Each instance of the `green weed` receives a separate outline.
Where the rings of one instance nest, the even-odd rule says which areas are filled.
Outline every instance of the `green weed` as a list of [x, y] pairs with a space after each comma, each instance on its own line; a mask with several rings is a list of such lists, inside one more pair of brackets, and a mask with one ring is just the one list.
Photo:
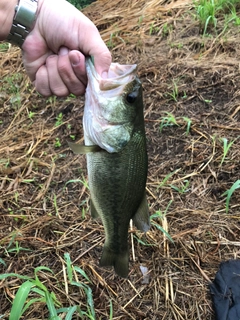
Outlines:
[[178, 169], [174, 171], [169, 173], [170, 174], [167, 174], [165, 178], [159, 183], [158, 189], [162, 187], [167, 184], [167, 182], [171, 176], [172, 176], [178, 171], [180, 170]]
[[[115, 41], [117, 39], [121, 41], [123, 43], [125, 42], [123, 38], [120, 35], [119, 37], [119, 33], [116, 29], [116, 31], [111, 33], [110, 36], [109, 41], [107, 43], [108, 48], [112, 49], [113, 48], [114, 48], [116, 44]], [[117, 27], [116, 28], [117, 30]]]
[[0, 160], [0, 165], [4, 166], [6, 169], [8, 167], [10, 163], [10, 159], [8, 158], [3, 158], [1, 159]]
[[82, 313], [78, 314], [82, 316], [86, 316], [90, 319], [95, 320], [95, 313], [93, 297], [91, 288], [83, 282], [75, 281], [73, 277], [75, 273], [79, 273], [81, 277], [87, 281], [87, 282], [91, 283], [91, 282], [84, 270], [77, 266], [73, 266], [70, 257], [69, 253], [65, 253], [64, 256], [67, 268], [67, 274], [69, 281], [70, 285], [76, 286], [84, 290], [85, 293], [87, 298], [87, 312], [79, 310]]
[[[82, 216], [81, 214], [83, 220], [84, 218], [85, 220], [86, 214], [85, 209], [86, 208], [82, 207]], [[81, 205], [80, 204], [80, 206], [81, 206]]]
[[10, 101], [10, 102], [13, 106], [15, 109], [19, 109], [21, 106], [21, 97], [19, 92], [18, 92], [14, 94], [11, 94]]
[[6, 42], [2, 42], [4, 43], [0, 43], [0, 52], [7, 52], [9, 50], [10, 46], [10, 44]]
[[166, 215], [169, 208], [173, 200], [170, 200], [164, 212], [163, 212], [160, 210], [158, 211], [154, 214], [150, 216], [150, 220], [152, 225], [154, 226], [163, 233], [164, 233], [169, 240], [173, 243], [175, 242], [173, 240], [167, 231], [165, 230], [164, 229], [161, 225], [158, 225], [160, 224], [154, 221], [156, 219], [160, 219], [160, 220], [162, 219], [164, 215]]
[[[18, 94], [19, 92], [20, 86], [22, 82], [23, 78], [23, 75], [19, 73], [14, 73], [10, 76], [7, 76], [0, 80], [0, 83], [2, 87], [2, 91], [7, 91], [5, 92], [11, 95]], [[11, 102], [14, 103], [14, 95]]]
[[160, 30], [160, 27], [155, 25], [155, 22], [152, 22], [150, 26], [149, 33], [149, 35], [157, 34]]
[[75, 135], [70, 135], [70, 138], [73, 140], [75, 140]]
[[230, 212], [229, 211], [230, 200], [234, 191], [240, 188], [240, 180], [237, 180], [231, 187], [230, 189], [226, 190], [223, 194], [223, 196], [226, 196], [226, 213]]
[[57, 127], [61, 125], [62, 125], [63, 121], [63, 114], [61, 113], [60, 112], [56, 118], [55, 127]]
[[[6, 280], [4, 279], [15, 277], [22, 280], [25, 280], [19, 288], [17, 292], [13, 301], [12, 308], [11, 308], [9, 320], [19, 320], [21, 317], [30, 306], [37, 303], [45, 303], [48, 309], [50, 318], [57, 317], [56, 306], [60, 307], [60, 303], [53, 292], [49, 292], [46, 286], [39, 280], [38, 273], [40, 271], [47, 271], [53, 273], [53, 271], [46, 267], [41, 266], [34, 269], [34, 278], [28, 277], [30, 276], [25, 276], [14, 273], [0, 274], [0, 280]], [[32, 298], [32, 294], [38, 295], [36, 297]], [[29, 300], [28, 298], [31, 293], [31, 297]]]
[[153, 244], [147, 242], [146, 240], [144, 241], [137, 236], [135, 235], [133, 235], [133, 238], [135, 238], [139, 244], [143, 245], [144, 246], [153, 246]]
[[190, 182], [191, 181], [187, 180], [182, 181], [185, 183], [180, 187], [177, 187], [177, 186], [170, 184], [172, 185], [170, 185], [172, 189], [173, 189], [181, 194], [183, 194], [189, 191], [188, 187], [189, 187]]
[[[186, 91], [183, 91], [183, 93], [179, 92], [179, 89], [178, 84], [180, 80], [181, 79], [173, 79], [172, 82], [172, 84], [168, 86], [169, 92], [166, 92], [165, 96], [171, 98], [169, 99], [175, 102], [178, 102], [179, 99], [186, 99], [187, 96]], [[172, 42], [171, 47], [178, 47], [176, 48], [180, 49], [184, 46], [183, 45], [182, 43], [173, 44]]]
[[205, 99], [204, 102], [208, 104], [212, 103], [212, 100]]
[[203, 30], [203, 35], [206, 35], [207, 31], [210, 31], [213, 27], [216, 32], [217, 22], [221, 17], [225, 17], [224, 32], [230, 22], [235, 21], [238, 26], [239, 18], [236, 13], [236, 8], [239, 3], [239, 0], [200, 0], [195, 2], [195, 9], [199, 20]]
[[160, 126], [160, 132], [162, 132], [163, 128], [166, 127], [175, 125], [178, 126], [176, 119], [173, 114], [169, 113], [171, 112], [166, 112], [166, 116], [162, 117], [161, 123]]
[[191, 119], [190, 119], [186, 117], [182, 117], [183, 120], [187, 123], [186, 134], [188, 135], [189, 134], [192, 122]]
[[138, 22], [138, 23], [139, 28], [142, 23], [144, 18], [144, 16], [143, 15], [139, 17]]
[[237, 26], [239, 26], [240, 24], [240, 15], [239, 17], [236, 11], [236, 8], [232, 8], [230, 17], [228, 21], [227, 22], [228, 25], [231, 21], [232, 22]]
[[28, 117], [31, 121], [33, 118], [36, 113], [31, 111], [29, 112], [28, 113]]
[[113, 309], [112, 300], [110, 300], [110, 309], [109, 320], [112, 320], [113, 318]]
[[[15, 253], [13, 254], [17, 255], [22, 251], [32, 251], [32, 250], [20, 246], [18, 241], [16, 240], [15, 240], [17, 236], [21, 235], [21, 234], [14, 232], [12, 235], [12, 237], [8, 245], [4, 249], [6, 255], [8, 256], [12, 253]], [[11, 208], [10, 210], [10, 214], [13, 214], [13, 212]], [[1, 244], [0, 247], [1, 248], [2, 248]]]
[[55, 138], [55, 143], [54, 144], [55, 148], [57, 148], [61, 147], [61, 143], [59, 138], [57, 138], [59, 137]]
[[188, 135], [190, 131], [192, 123], [192, 120], [187, 117], [175, 117], [172, 113], [168, 112], [165, 112], [166, 116], [163, 116], [161, 119], [160, 127], [159, 128], [161, 133], [163, 129], [165, 127], [175, 126], [179, 126], [179, 123], [186, 122], [186, 135]]
[[46, 101], [47, 103], [53, 106], [55, 106], [57, 99], [58, 98], [54, 95], [51, 96], [46, 99]]
[[[12, 304], [9, 320], [19, 320], [31, 306], [40, 303], [46, 305], [49, 315], [48, 319], [54, 319], [58, 320], [63, 319], [62, 313], [65, 315], [65, 320], [71, 320], [74, 314], [79, 316], [82, 318], [86, 317], [92, 320], [96, 320], [93, 298], [91, 289], [87, 283], [92, 283], [83, 269], [74, 265], [73, 267], [69, 254], [65, 252], [64, 259], [66, 265], [67, 279], [70, 285], [83, 289], [86, 295], [87, 303], [87, 310], [85, 311], [81, 310], [80, 306], [76, 305], [67, 307], [62, 307], [55, 294], [49, 291], [48, 289], [39, 278], [38, 273], [41, 272], [49, 272], [53, 274], [53, 271], [49, 268], [42, 266], [40, 266], [34, 269], [34, 277], [32, 278], [28, 276], [12, 273], [0, 274], [0, 280], [3, 280], [14, 277], [25, 281], [19, 287]], [[77, 274], [80, 275], [84, 282], [79, 282]], [[5, 265], [4, 261], [0, 261], [1, 263]]]
[[82, 183], [85, 187], [85, 188], [89, 189], [88, 183], [84, 176], [83, 175], [82, 179], [75, 179], [69, 180], [65, 183], [65, 187], [70, 183], [74, 183], [78, 182]]
[[209, 26], [214, 26], [215, 29], [217, 25], [216, 10], [216, 5], [215, 0], [209, 0], [211, 1], [205, 0], [200, 0], [198, 5], [197, 8], [197, 14], [201, 24], [203, 27], [203, 34], [205, 35], [207, 30]]
[[167, 37], [173, 29], [172, 25], [167, 23], [164, 23], [162, 29], [162, 33], [163, 37]]
[[5, 261], [1, 258], [0, 259], [0, 264], [4, 265], [6, 268], [6, 264]]
[[236, 141], [234, 140], [233, 140], [228, 143], [228, 139], [226, 138], [220, 138], [220, 141], [224, 142], [223, 143], [223, 154], [220, 165], [221, 167], [223, 163], [224, 162], [228, 152], [230, 148], [233, 144]]
[[169, 95], [173, 101], [177, 102], [178, 100], [179, 93], [178, 88], [177, 81], [174, 80], [172, 81], [173, 85], [172, 92], [167, 93], [168, 97]]

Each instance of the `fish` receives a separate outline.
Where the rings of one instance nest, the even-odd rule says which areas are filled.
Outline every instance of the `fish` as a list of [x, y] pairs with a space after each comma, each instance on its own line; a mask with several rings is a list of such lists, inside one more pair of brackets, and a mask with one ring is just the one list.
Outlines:
[[96, 71], [91, 57], [86, 57], [86, 68], [88, 80], [85, 97], [85, 102], [83, 119], [84, 145], [69, 143], [70, 148], [77, 154], [86, 154], [88, 177], [90, 193], [90, 204], [91, 216], [95, 218], [100, 217], [104, 226], [105, 238], [102, 255], [100, 259], [100, 267], [113, 267], [117, 275], [124, 278], [128, 277], [129, 269], [128, 230], [131, 218], [136, 227], [146, 233], [150, 227], [149, 212], [146, 194], [146, 183], [148, 167], [148, 161], [144, 120], [142, 85], [137, 75], [137, 65], [124, 65], [117, 63], [111, 63], [107, 78], [102, 78]]

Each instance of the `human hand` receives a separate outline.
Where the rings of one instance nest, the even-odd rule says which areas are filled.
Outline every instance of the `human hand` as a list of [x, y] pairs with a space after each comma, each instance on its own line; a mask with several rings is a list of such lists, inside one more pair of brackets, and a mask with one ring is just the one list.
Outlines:
[[85, 66], [85, 56], [90, 55], [94, 57], [94, 61], [97, 72], [104, 77], [104, 73], [107, 73], [111, 62], [111, 55], [103, 41], [95, 25], [84, 15], [69, 3], [64, 0], [39, 0], [37, 18], [33, 29], [24, 42], [22, 47], [23, 53], [23, 60], [26, 71], [38, 92], [45, 96], [49, 96], [53, 94], [60, 96], [66, 96], [70, 93], [78, 95], [84, 94], [87, 81]]

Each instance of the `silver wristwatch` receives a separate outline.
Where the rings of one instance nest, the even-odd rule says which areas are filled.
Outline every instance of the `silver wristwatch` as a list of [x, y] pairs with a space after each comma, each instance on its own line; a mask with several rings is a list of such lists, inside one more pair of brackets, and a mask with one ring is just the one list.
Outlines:
[[17, 45], [21, 47], [25, 39], [31, 30], [33, 26], [36, 16], [37, 10], [38, 0], [19, 0], [18, 4], [15, 8], [15, 14], [13, 19], [13, 23], [10, 32], [6, 40], [13, 44]]

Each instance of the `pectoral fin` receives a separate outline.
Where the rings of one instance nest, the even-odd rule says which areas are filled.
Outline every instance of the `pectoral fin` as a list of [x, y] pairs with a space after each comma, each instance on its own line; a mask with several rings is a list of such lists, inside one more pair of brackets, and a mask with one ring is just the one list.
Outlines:
[[144, 232], [147, 232], [150, 228], [150, 224], [149, 211], [147, 201], [146, 194], [144, 193], [141, 203], [136, 213], [133, 218], [134, 225], [140, 230]]
[[89, 146], [77, 144], [78, 143], [68, 142], [68, 145], [72, 151], [76, 154], [86, 154], [92, 152], [98, 152], [102, 150], [98, 145], [93, 145]]

